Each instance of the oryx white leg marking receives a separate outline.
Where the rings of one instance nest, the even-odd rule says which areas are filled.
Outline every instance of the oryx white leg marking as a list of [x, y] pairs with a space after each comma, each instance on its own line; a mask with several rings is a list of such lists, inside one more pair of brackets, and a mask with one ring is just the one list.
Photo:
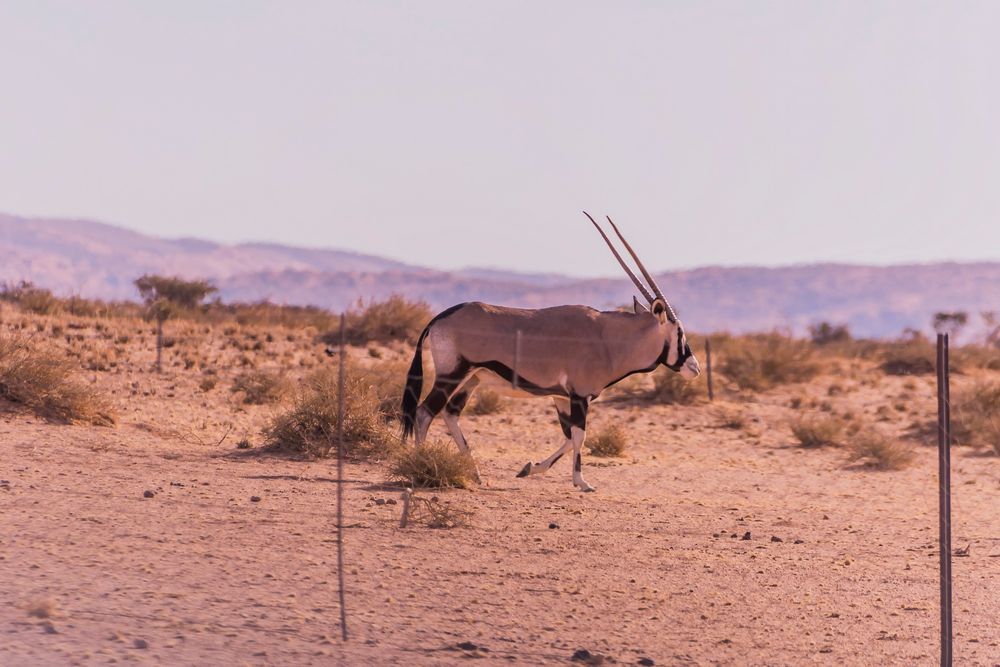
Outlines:
[[574, 454], [573, 469], [573, 484], [583, 491], [588, 492], [596, 491], [596, 488], [587, 483], [582, 475], [582, 458], [581, 451], [585, 438], [585, 430], [573, 426], [571, 429]]
[[[460, 451], [471, 455], [471, 450], [459, 424], [459, 417], [469, 397], [478, 385], [480, 380], [473, 374], [456, 390], [447, 403], [442, 418], [446, 425], [451, 436], [458, 446]], [[478, 466], [474, 461], [475, 471], [475, 481], [481, 484], [481, 478], [478, 470]], [[464, 392], [465, 396], [457, 402], [453, 402]]]

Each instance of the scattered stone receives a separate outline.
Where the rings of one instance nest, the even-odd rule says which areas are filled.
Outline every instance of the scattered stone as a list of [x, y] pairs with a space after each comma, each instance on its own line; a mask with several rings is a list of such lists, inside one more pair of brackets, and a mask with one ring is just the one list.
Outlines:
[[149, 647], [147, 640], [140, 638], [134, 639], [133, 646], [137, 649], [148, 649]]
[[152, 490], [145, 490], [143, 494], [144, 499], [145, 498], [152, 498], [156, 495], [155, 494]]
[[783, 539], [777, 536], [772, 536], [769, 540], [773, 543], [779, 543], [783, 542]]
[[385, 501], [387, 505], [397, 505], [398, 501], [394, 499], [390, 498]]
[[795, 539], [793, 542], [793, 544], [803, 544], [804, 542], [804, 540], [800, 539]]
[[476, 645], [474, 642], [464, 641], [456, 644], [456, 648], [460, 650], [474, 652], [489, 652], [489, 649], [485, 647]]
[[599, 653], [592, 653], [585, 649], [578, 649], [572, 656], [571, 660], [575, 662], [580, 662], [587, 665], [592, 665], [596, 666], [605, 664], [608, 658], [604, 655]]
[[745, 541], [748, 541], [752, 539], [751, 537], [751, 533], [750, 531], [746, 531], [742, 537], [741, 539]]
[[253, 502], [260, 502], [262, 497], [254, 495], [256, 496], [251, 496], [250, 501]]
[[558, 529], [561, 527], [556, 523], [554, 522], [550, 522], [548, 526], [549, 529]]
[[379, 506], [386, 505], [386, 500], [382, 498], [378, 498], [376, 499], [375, 500], [375, 504]]
[[56, 634], [59, 632], [51, 622], [46, 622], [42, 624], [43, 631], [47, 634]]
[[646, 657], [642, 657], [636, 662], [640, 665], [647, 667], [651, 667], [655, 665], [655, 661], [653, 659]]

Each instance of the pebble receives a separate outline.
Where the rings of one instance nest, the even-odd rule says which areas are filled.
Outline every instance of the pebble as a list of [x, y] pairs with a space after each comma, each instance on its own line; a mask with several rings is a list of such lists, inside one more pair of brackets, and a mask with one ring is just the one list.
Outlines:
[[556, 523], [554, 522], [550, 522], [548, 526], [549, 529], [558, 529], [561, 527]]
[[140, 638], [134, 639], [133, 646], [137, 649], [147, 649], [149, 646], [148, 642], [144, 639]]
[[745, 541], [748, 541], [752, 539], [751, 537], [751, 533], [752, 532], [749, 531], [745, 532], [741, 539]]
[[250, 501], [253, 502], [259, 502], [261, 501], [261, 497], [259, 496], [251, 496]]
[[382, 498], [379, 498], [375, 499], [375, 504], [379, 506], [381, 506], [386, 504], [386, 500]]
[[155, 494], [152, 490], [145, 490], [143, 494], [144, 499], [145, 498], [152, 498], [156, 495]]
[[637, 661], [639, 665], [646, 667], [651, 667], [656, 664], [653, 659], [646, 657], [642, 657]]
[[771, 536], [770, 541], [774, 543], [779, 543], [783, 542], [782, 538], [781, 538], [777, 536]]

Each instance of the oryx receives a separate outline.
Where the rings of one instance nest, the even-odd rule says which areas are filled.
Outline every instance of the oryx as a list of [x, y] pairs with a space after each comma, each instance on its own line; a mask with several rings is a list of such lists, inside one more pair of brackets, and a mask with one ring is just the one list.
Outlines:
[[[650, 372], [663, 365], [689, 379], [700, 375], [699, 364], [688, 345], [682, 324], [647, 270], [609, 216], [608, 221], [653, 291], [652, 295], [625, 263], [606, 234], [591, 216], [584, 212], [600, 233], [614, 255], [649, 305], [648, 309], [633, 298], [633, 312], [603, 312], [581, 305], [567, 305], [534, 310], [503, 307], [474, 302], [455, 305], [435, 316], [419, 336], [402, 400], [403, 439], [415, 431], [418, 446], [424, 441], [433, 418], [443, 411], [449, 432], [463, 453], [470, 449], [457, 421], [471, 394], [484, 379], [522, 396], [552, 397], [566, 442], [543, 462], [526, 464], [517, 477], [545, 472], [572, 447], [574, 453], [573, 484], [583, 491], [595, 490], [582, 477], [581, 454], [589, 405], [604, 389], [633, 374]], [[435, 368], [434, 385], [423, 402], [417, 407], [422, 388], [422, 347], [428, 340]]]

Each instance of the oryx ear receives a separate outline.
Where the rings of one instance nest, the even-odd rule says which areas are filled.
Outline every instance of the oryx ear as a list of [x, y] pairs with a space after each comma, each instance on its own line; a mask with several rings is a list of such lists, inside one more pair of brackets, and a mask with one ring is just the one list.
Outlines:
[[633, 308], [635, 314], [642, 314], [650, 312], [643, 304], [641, 304], [637, 297], [633, 296]]
[[661, 298], [657, 298], [651, 303], [650, 312], [657, 317], [661, 324], [665, 324], [668, 319], [668, 309], [665, 301]]

